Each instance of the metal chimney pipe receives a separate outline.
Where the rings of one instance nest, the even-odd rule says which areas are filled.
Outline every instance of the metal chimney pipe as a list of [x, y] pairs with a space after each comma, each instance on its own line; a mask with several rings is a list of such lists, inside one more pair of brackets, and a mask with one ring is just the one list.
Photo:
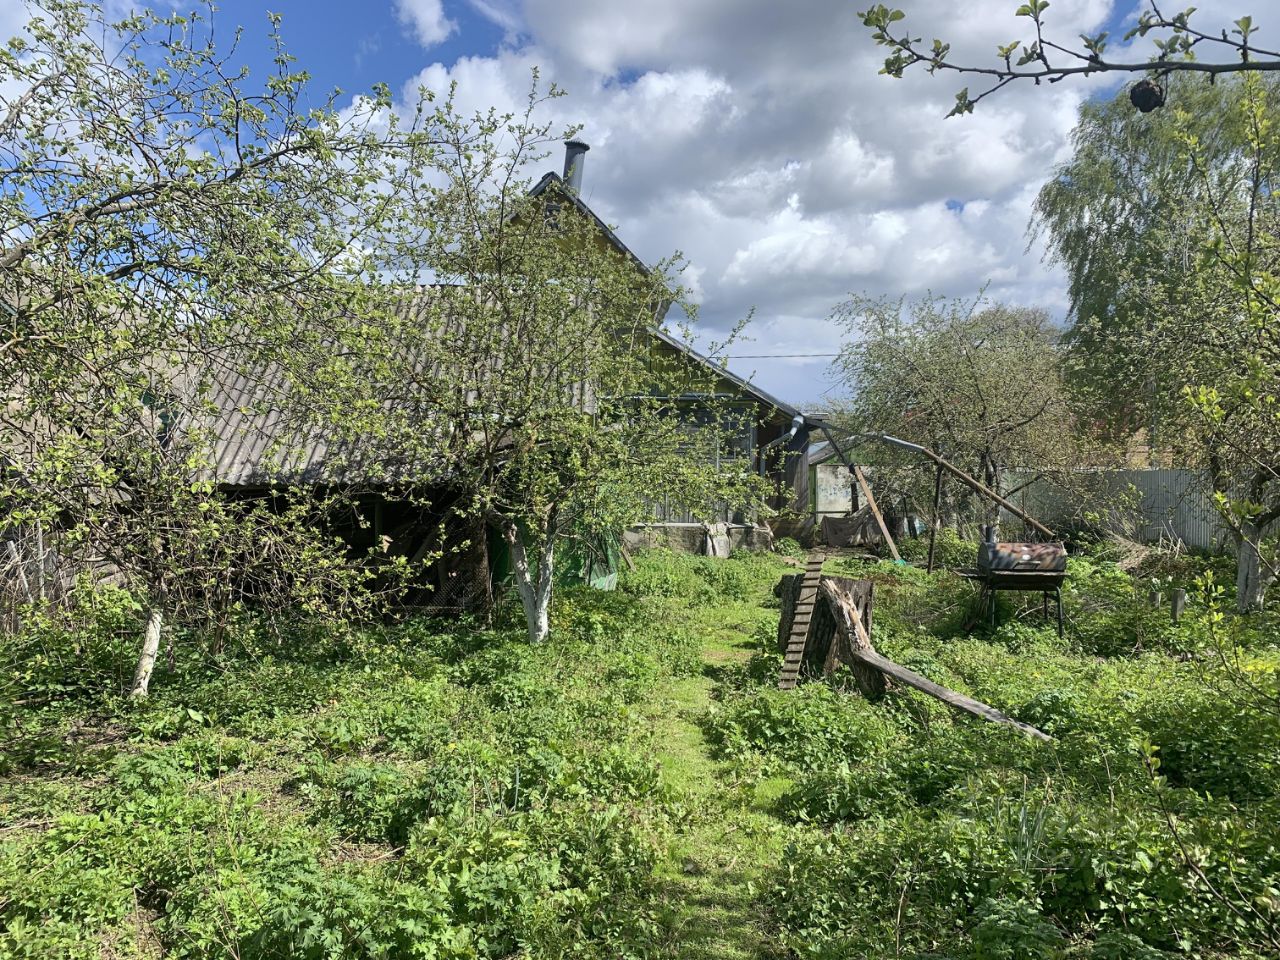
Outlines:
[[565, 142], [565, 158], [563, 179], [574, 193], [580, 193], [582, 187], [583, 169], [586, 152], [590, 149], [588, 144], [580, 140], [575, 139]]

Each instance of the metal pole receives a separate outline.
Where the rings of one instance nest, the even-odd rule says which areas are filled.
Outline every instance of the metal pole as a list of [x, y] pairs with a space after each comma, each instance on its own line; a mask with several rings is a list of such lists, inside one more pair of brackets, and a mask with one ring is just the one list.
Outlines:
[[878, 435], [878, 439], [897, 447], [919, 454], [933, 461], [941, 468], [952, 474], [968, 487], [991, 500], [1047, 537], [1054, 537], [1054, 532], [1010, 502], [963, 471], [948, 462], [938, 454], [920, 445], [886, 435]]

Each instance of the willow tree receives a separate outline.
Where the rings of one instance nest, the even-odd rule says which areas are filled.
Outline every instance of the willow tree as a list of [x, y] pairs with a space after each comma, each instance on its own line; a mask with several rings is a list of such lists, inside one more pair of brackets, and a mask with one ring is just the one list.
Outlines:
[[386, 438], [396, 437], [405, 468], [429, 484], [449, 486], [455, 514], [468, 514], [497, 531], [508, 546], [531, 642], [546, 639], [558, 554], [565, 544], [618, 536], [626, 525], [647, 518], [660, 497], [709, 513], [719, 503], [747, 504], [759, 493], [759, 478], [747, 461], [724, 468], [714, 451], [727, 433], [742, 426], [704, 366], [661, 351], [653, 333], [672, 304], [682, 301], [675, 258], [648, 267], [636, 259], [582, 203], [569, 183], [554, 175], [532, 182], [551, 145], [568, 134], [535, 119], [543, 101], [535, 80], [524, 113], [460, 115], [451, 100], [441, 105], [433, 129], [439, 134], [405, 160], [419, 178], [416, 188], [391, 199], [395, 222], [386, 232], [385, 271], [418, 292], [405, 295], [402, 308], [385, 314], [382, 337], [393, 345], [367, 378]]
[[[339, 568], [319, 560], [327, 546], [298, 511], [262, 505], [237, 507], [216, 496], [219, 426], [215, 393], [229, 378], [271, 368], [282, 392], [322, 365], [315, 360], [345, 335], [339, 322], [317, 331], [304, 319], [313, 315], [355, 316], [349, 306], [364, 296], [357, 250], [379, 217], [368, 189], [388, 176], [386, 134], [376, 138], [360, 118], [342, 118], [331, 104], [304, 108], [305, 79], [278, 44], [274, 71], [253, 91], [246, 73], [215, 47], [207, 19], [143, 13], [111, 21], [99, 7], [70, 0], [31, 0], [26, 30], [0, 49], [0, 486], [5, 534], [36, 525], [54, 535], [63, 565], [95, 564], [120, 576], [145, 605], [147, 626], [132, 694], [145, 697], [167, 612], [208, 613], [209, 588], [241, 577], [245, 591], [291, 590]], [[255, 399], [269, 410], [283, 407], [266, 382]]]
[[[1181, 463], [1206, 469], [1222, 516], [1231, 531], [1237, 550], [1237, 602], [1241, 612], [1258, 608], [1277, 572], [1276, 539], [1269, 527], [1280, 519], [1280, 206], [1276, 191], [1280, 178], [1280, 104], [1275, 87], [1250, 77], [1221, 120], [1239, 131], [1238, 145], [1226, 161], [1198, 135], [1199, 119], [1182, 115], [1177, 135], [1195, 190], [1184, 191], [1172, 202], [1169, 215], [1152, 226], [1145, 241], [1154, 252], [1152, 269], [1134, 271], [1124, 279], [1144, 323], [1109, 332], [1119, 357], [1129, 357], [1130, 371], [1117, 370], [1115, 383], [1144, 383], [1145, 370], [1159, 368], [1158, 399], [1164, 417], [1166, 442]], [[1183, 262], [1189, 267], [1172, 288], [1158, 264]]]
[[[1145, 427], [1153, 450], [1161, 443], [1170, 402], [1177, 404], [1177, 370], [1147, 351], [1131, 355], [1131, 335], [1148, 327], [1153, 288], [1160, 285], [1171, 300], [1193, 277], [1200, 265], [1188, 223], [1181, 231], [1182, 242], [1173, 242], [1189, 212], [1240, 179], [1248, 134], [1238, 112], [1247, 87], [1240, 78], [1225, 78], [1213, 86], [1187, 82], [1173, 108], [1147, 117], [1134, 112], [1124, 94], [1083, 104], [1072, 138], [1072, 155], [1056, 169], [1037, 197], [1031, 233], [1045, 240], [1049, 257], [1066, 271], [1072, 321], [1067, 334], [1074, 383], [1117, 437]], [[1197, 145], [1194, 160], [1186, 150], [1186, 136], [1193, 136]], [[1119, 392], [1113, 388], [1120, 375], [1133, 387]]]

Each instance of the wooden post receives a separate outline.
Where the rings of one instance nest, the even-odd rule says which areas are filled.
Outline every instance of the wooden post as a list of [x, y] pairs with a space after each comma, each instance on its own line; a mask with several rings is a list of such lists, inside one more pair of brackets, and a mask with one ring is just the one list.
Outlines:
[[927, 566], [927, 573], [931, 574], [934, 570], [936, 538], [939, 519], [940, 506], [943, 478], [943, 468], [939, 466], [936, 473], [934, 494], [930, 528], [930, 533]]
[[1148, 605], [1153, 609], [1157, 609], [1161, 606], [1163, 595], [1159, 590], [1153, 590], [1148, 593]]
[[860, 466], [852, 466], [855, 478], [882, 535], [894, 559], [900, 561], [901, 557], [894, 541], [890, 533]]
[[1171, 619], [1174, 624], [1178, 624], [1185, 609], [1186, 595], [1185, 589], [1180, 588], [1175, 588], [1171, 594], [1171, 603], [1170, 607]]

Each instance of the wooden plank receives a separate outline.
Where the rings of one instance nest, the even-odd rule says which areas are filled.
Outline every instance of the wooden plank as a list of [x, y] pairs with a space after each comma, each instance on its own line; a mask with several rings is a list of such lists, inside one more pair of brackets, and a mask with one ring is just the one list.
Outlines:
[[868, 648], [852, 651], [852, 656], [857, 660], [879, 671], [956, 709], [988, 721], [1012, 727], [1029, 736], [1045, 741], [1051, 741], [1051, 737], [1034, 727], [1007, 716], [997, 709], [937, 684]]
[[[813, 614], [813, 606], [818, 596], [822, 572], [823, 555], [817, 554], [810, 557], [806, 563], [805, 571], [800, 581], [790, 621], [790, 630], [784, 655], [784, 660], [778, 682], [778, 690], [789, 690], [795, 687], [803, 662], [805, 649], [811, 629]], [[786, 624], [785, 618], [780, 624], [780, 628]]]
[[889, 531], [860, 466], [855, 465], [852, 469], [859, 487], [877, 524], [881, 534], [894, 559], [900, 561], [901, 556]]

